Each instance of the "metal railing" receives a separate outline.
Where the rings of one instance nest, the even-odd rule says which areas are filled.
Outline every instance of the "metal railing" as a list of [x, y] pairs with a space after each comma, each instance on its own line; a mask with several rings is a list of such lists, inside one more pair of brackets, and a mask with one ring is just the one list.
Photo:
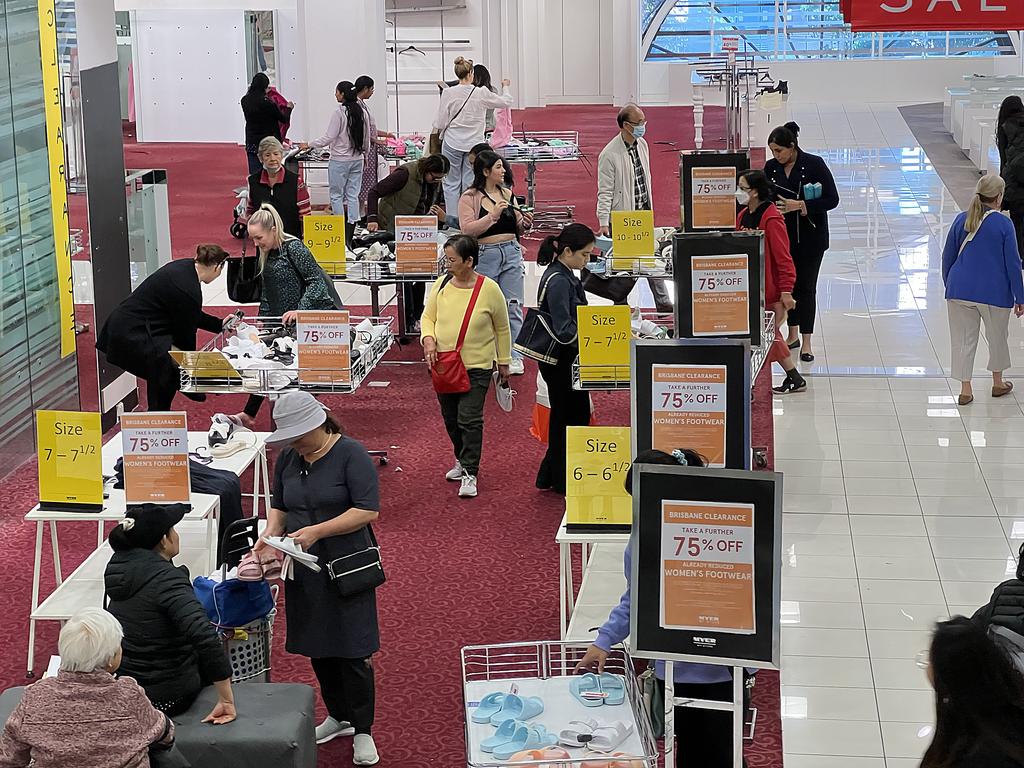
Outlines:
[[692, 60], [721, 55], [722, 37], [739, 37], [739, 54], [767, 60], [787, 60], [808, 58], [848, 59], [1015, 55], [1016, 51], [1009, 35], [1004, 32], [940, 32], [854, 33], [844, 22], [837, 0], [756, 0], [721, 2], [714, 0], [670, 0], [651, 16], [643, 36], [644, 56], [647, 61]]

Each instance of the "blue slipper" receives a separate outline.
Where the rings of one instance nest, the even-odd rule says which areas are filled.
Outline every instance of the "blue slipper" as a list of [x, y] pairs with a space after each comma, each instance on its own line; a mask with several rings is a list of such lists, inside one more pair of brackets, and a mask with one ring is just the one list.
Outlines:
[[492, 716], [501, 710], [506, 694], [501, 692], [495, 692], [486, 695], [478, 704], [471, 717], [472, 722], [484, 724], [491, 722]]
[[525, 725], [521, 721], [510, 719], [503, 722], [498, 728], [494, 736], [484, 739], [480, 745], [481, 750], [489, 753], [500, 747], [512, 741], [518, 728]]
[[625, 690], [623, 678], [620, 676], [608, 673], [601, 673], [599, 683], [600, 688], [606, 695], [603, 701], [604, 705], [612, 706], [621, 705], [625, 699]]
[[586, 707], [599, 707], [605, 702], [605, 698], [602, 694], [601, 687], [601, 679], [596, 675], [592, 673], [588, 673], [573, 678], [570, 682], [570, 694]]
[[544, 705], [542, 700], [536, 696], [521, 697], [514, 694], [507, 694], [504, 698], [501, 709], [490, 717], [491, 724], [497, 726], [509, 719], [525, 721], [537, 716], [544, 711]]
[[500, 760], [507, 760], [520, 751], [545, 748], [557, 744], [557, 736], [549, 732], [542, 726], [527, 726], [521, 724], [516, 730], [514, 737], [511, 741], [494, 749], [493, 753], [494, 757]]

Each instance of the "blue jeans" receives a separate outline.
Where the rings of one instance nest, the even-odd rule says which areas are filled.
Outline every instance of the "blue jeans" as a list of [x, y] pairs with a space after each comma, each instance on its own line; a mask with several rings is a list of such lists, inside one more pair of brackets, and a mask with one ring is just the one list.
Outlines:
[[[479, 259], [476, 272], [495, 280], [500, 288], [507, 302], [512, 341], [515, 342], [523, 323], [524, 281], [524, 265], [522, 249], [516, 240], [492, 244], [480, 244]], [[512, 356], [516, 359], [521, 359], [522, 355], [513, 349]]]
[[472, 167], [468, 160], [468, 153], [450, 147], [446, 142], [442, 142], [442, 154], [449, 159], [451, 166], [442, 183], [447, 214], [458, 219], [458, 202], [463, 192], [471, 186], [474, 176]]
[[363, 156], [352, 160], [330, 160], [328, 166], [329, 192], [332, 210], [335, 215], [344, 215], [347, 207], [346, 222], [357, 222], [361, 217], [360, 213], [359, 194], [361, 188], [364, 164]]

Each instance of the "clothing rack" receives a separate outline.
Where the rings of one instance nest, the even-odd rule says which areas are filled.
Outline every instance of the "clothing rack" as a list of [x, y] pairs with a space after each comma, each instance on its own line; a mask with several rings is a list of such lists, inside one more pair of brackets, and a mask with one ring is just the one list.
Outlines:
[[744, 105], [749, 110], [759, 89], [772, 80], [767, 66], [754, 64], [754, 58], [739, 58], [733, 53], [724, 58], [710, 59], [694, 68], [692, 77], [694, 110], [695, 140], [697, 149], [701, 149], [703, 144], [704, 87], [716, 87], [724, 92], [726, 113], [726, 149], [732, 152], [743, 147], [743, 115]]

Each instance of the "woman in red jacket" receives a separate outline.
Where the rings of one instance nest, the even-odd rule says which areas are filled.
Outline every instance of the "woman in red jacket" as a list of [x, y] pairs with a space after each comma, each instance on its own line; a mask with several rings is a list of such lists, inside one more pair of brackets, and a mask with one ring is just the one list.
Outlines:
[[785, 220], [772, 201], [771, 185], [763, 171], [750, 169], [739, 176], [736, 198], [739, 204], [745, 206], [739, 213], [736, 229], [741, 231], [760, 230], [765, 234], [764, 294], [766, 306], [775, 313], [775, 338], [768, 355], [768, 362], [778, 362], [786, 372], [786, 377], [779, 387], [773, 388], [776, 393], [785, 394], [803, 391], [807, 388], [807, 383], [797, 370], [789, 349], [779, 330], [785, 319], [787, 311], [795, 306], [792, 292], [796, 277]]

